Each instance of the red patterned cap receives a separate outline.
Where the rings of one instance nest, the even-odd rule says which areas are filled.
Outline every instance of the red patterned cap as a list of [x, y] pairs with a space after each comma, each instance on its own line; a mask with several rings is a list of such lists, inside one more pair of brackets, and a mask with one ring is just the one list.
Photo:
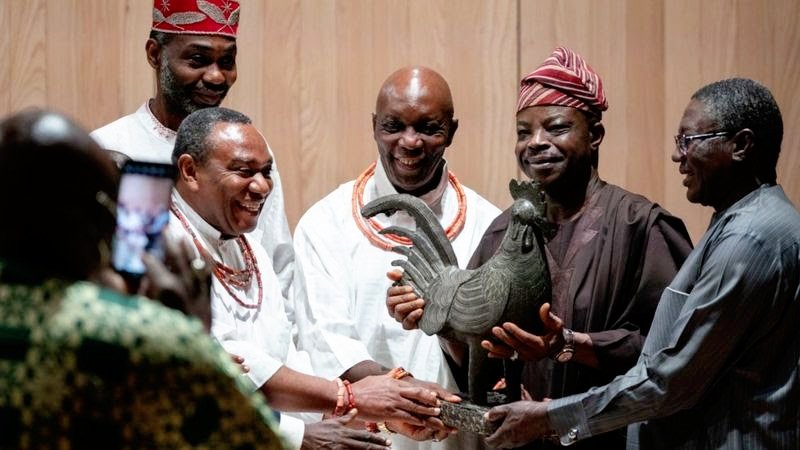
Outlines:
[[168, 33], [222, 35], [236, 38], [240, 12], [239, 2], [231, 0], [154, 0], [152, 30]]
[[522, 79], [520, 89], [517, 108], [517, 112], [531, 106], [543, 106], [547, 105], [568, 106], [587, 111], [600, 112], [609, 109], [600, 77], [585, 61], [580, 55], [566, 48], [559, 47], [536, 69]]

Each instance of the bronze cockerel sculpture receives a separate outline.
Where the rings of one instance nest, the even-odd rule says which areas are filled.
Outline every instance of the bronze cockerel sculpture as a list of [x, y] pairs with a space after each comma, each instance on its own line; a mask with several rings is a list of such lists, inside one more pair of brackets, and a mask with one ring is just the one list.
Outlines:
[[[361, 213], [365, 217], [404, 211], [412, 216], [417, 224], [414, 231], [399, 227], [388, 227], [381, 232], [409, 238], [413, 243], [411, 247], [395, 246], [392, 250], [408, 257], [391, 264], [404, 268], [404, 273], [400, 283], [410, 285], [418, 296], [427, 300], [418, 326], [428, 335], [437, 334], [446, 338], [466, 343], [469, 348], [468, 388], [471, 401], [479, 405], [486, 405], [487, 397], [485, 389], [490, 380], [483, 380], [481, 370], [488, 353], [479, 345], [482, 339], [491, 339], [491, 327], [510, 320], [528, 331], [541, 334], [542, 326], [538, 313], [540, 305], [551, 300], [551, 283], [544, 251], [544, 239], [552, 233], [553, 227], [546, 222], [544, 197], [537, 183], [511, 180], [510, 189], [514, 202], [511, 208], [511, 221], [499, 248], [490, 260], [476, 270], [460, 270], [451, 245], [434, 213], [419, 199], [406, 194], [391, 195], [377, 199], [364, 206]], [[512, 401], [519, 398], [521, 363], [505, 361], [508, 392], [508, 399]]]

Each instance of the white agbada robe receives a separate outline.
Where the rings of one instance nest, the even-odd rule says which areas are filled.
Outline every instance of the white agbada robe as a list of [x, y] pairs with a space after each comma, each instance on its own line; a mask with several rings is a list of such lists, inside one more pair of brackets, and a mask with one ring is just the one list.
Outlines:
[[[249, 233], [244, 235], [252, 249], [261, 278], [263, 293], [262, 303], [258, 309], [248, 309], [237, 303], [216, 277], [212, 277], [211, 295], [212, 324], [211, 333], [229, 353], [241, 356], [250, 370], [245, 376], [251, 381], [253, 390], [258, 389], [272, 377], [280, 367], [284, 366], [313, 376], [312, 368], [308, 354], [297, 350], [292, 335], [293, 325], [288, 316], [291, 308], [282, 294], [270, 260], [257, 240]], [[186, 219], [195, 236], [214, 259], [238, 270], [245, 268], [243, 255], [235, 239], [220, 239], [221, 233], [206, 222], [174, 190], [172, 200]], [[304, 430], [304, 421], [309, 423], [322, 419], [320, 414], [282, 414], [280, 420], [280, 432], [293, 449], [300, 449]], [[176, 216], [172, 213], [165, 233], [168, 239], [188, 240], [196, 251], [192, 236]], [[239, 299], [249, 304], [256, 303], [258, 289], [257, 282], [253, 280], [248, 290], [242, 291], [230, 286]]]
[[[298, 222], [294, 239], [297, 265], [305, 276], [307, 295], [306, 309], [298, 309], [299, 347], [311, 354], [314, 370], [319, 376], [334, 377], [362, 360], [373, 360], [388, 368], [402, 366], [417, 378], [435, 382], [452, 391], [457, 388], [436, 336], [428, 336], [419, 330], [407, 331], [388, 314], [385, 304], [387, 288], [391, 285], [385, 273], [392, 268], [391, 262], [403, 256], [374, 246], [358, 228], [353, 217], [352, 199], [355, 180], [342, 185], [310, 208]], [[451, 242], [461, 268], [465, 267], [489, 224], [500, 214], [500, 210], [470, 189], [463, 187], [466, 199], [466, 218], [464, 228]], [[419, 198], [429, 205], [446, 230], [458, 213], [458, 195], [448, 181], [446, 166], [437, 189]], [[363, 203], [397, 192], [388, 179], [379, 160], [374, 175], [366, 182]], [[398, 435], [391, 435], [395, 449], [458, 448], [458, 440], [451, 438], [439, 443], [413, 441]], [[376, 219], [382, 227], [396, 225], [414, 229], [413, 220], [405, 213], [397, 213], [389, 217], [380, 214]], [[314, 320], [324, 339], [310, 339], [303, 329]]]
[[[146, 101], [135, 113], [128, 115], [95, 130], [90, 134], [102, 148], [118, 151], [135, 160], [170, 164], [176, 137], [176, 132], [159, 123], [149, 108], [149, 101]], [[271, 175], [273, 187], [260, 215], [257, 229], [251, 233], [263, 247], [272, 260], [272, 264], [279, 279], [283, 295], [288, 297], [293, 278], [294, 254], [291, 235], [285, 213], [281, 179], [278, 170], [277, 162], [273, 161]], [[268, 149], [274, 160], [274, 155], [268, 144]]]

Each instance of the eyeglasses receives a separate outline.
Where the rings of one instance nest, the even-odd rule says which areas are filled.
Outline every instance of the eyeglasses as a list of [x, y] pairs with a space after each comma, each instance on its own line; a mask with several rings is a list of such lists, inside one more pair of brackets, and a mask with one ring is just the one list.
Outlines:
[[675, 143], [677, 148], [681, 154], [685, 156], [688, 152], [688, 148], [692, 140], [704, 140], [706, 139], [730, 135], [733, 132], [727, 131], [718, 131], [720, 132], [705, 133], [701, 134], [689, 135], [684, 135], [682, 134], [674, 136]]

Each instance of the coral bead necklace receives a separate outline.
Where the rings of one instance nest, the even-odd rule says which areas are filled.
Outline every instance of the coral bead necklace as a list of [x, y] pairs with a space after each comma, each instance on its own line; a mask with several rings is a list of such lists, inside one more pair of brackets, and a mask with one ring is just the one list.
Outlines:
[[[359, 229], [372, 245], [387, 251], [394, 247], [394, 243], [409, 246], [413, 243], [407, 238], [390, 234], [378, 234], [384, 229], [375, 219], [366, 219], [361, 216], [360, 212], [364, 205], [364, 190], [370, 178], [374, 176], [376, 163], [372, 163], [356, 180], [354, 184], [352, 198], [352, 216]], [[448, 181], [457, 194], [458, 208], [456, 216], [451, 223], [445, 230], [446, 235], [449, 240], [454, 239], [464, 228], [466, 213], [466, 198], [463, 188], [458, 180], [452, 172], [448, 171]]]

